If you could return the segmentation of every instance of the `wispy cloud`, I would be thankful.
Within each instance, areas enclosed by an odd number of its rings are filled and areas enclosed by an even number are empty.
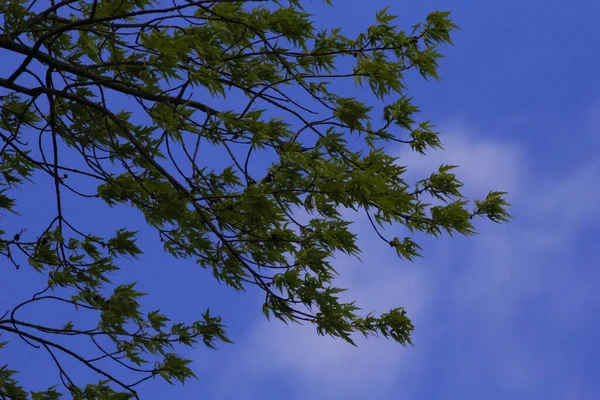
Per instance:
[[[517,147],[491,143],[478,143],[474,135],[466,133],[449,140],[446,157],[461,156],[457,161],[465,170],[458,173],[473,189],[485,183],[479,177],[481,171],[487,171],[490,184],[502,181],[509,187],[515,220],[512,224],[501,227],[484,226],[482,237],[469,238],[470,249],[456,253],[448,265],[454,273],[437,294],[439,299],[453,310],[454,321],[447,326],[446,343],[463,342],[462,346],[447,350],[445,355],[426,353],[428,357],[446,357],[459,360],[460,367],[446,369],[450,383],[444,392],[460,391],[470,394],[485,386],[488,391],[495,385],[506,393],[522,395],[529,393],[538,398],[543,392],[546,398],[567,399],[566,395],[582,385],[573,364],[578,358],[557,344],[564,341],[574,327],[580,329],[591,322],[589,316],[577,311],[589,310],[600,302],[594,294],[598,275],[588,267],[589,260],[578,258],[574,251],[581,231],[590,226],[598,226],[598,209],[600,189],[589,183],[600,181],[600,166],[596,159],[582,161],[580,165],[558,177],[544,175],[544,167],[528,165]],[[473,377],[484,381],[478,386]],[[470,343],[471,351],[464,347],[464,343]],[[434,325],[422,329],[436,329]]]
[[[516,221],[506,226],[482,226],[483,235],[464,239],[429,241],[424,259],[412,265],[399,261],[384,244],[372,237],[365,221],[358,219],[355,228],[360,232],[364,264],[345,259],[337,261],[344,274],[341,284],[349,288],[348,296],[355,298],[366,311],[382,311],[398,305],[406,306],[417,325],[416,348],[404,349],[386,340],[359,340],[357,349],[341,341],[317,336],[313,327],[286,326],[276,321],[258,321],[245,339],[237,344],[243,349],[234,368],[219,383],[225,387],[234,379],[252,383],[249,387],[264,388],[272,378],[287,381],[286,398],[396,398],[400,388],[408,395],[426,390],[427,384],[419,381],[429,369],[437,369],[446,377],[439,382],[441,392],[484,393],[494,385],[506,393],[536,393],[550,386],[547,381],[560,372],[565,383],[547,397],[564,399],[560,393],[577,393],[578,379],[559,363],[570,358],[559,349],[547,348],[547,340],[535,340],[545,323],[556,334],[567,310],[586,308],[595,300],[592,284],[569,268],[574,262],[571,250],[577,233],[585,224],[598,224],[597,216],[590,217],[597,209],[600,193],[590,182],[600,182],[598,163],[592,160],[556,179],[543,175],[543,168],[527,164],[524,149],[501,139],[481,139],[475,130],[462,123],[444,127],[444,151],[432,152],[425,157],[402,151],[400,162],[409,166],[409,170],[423,178],[442,164],[459,164],[457,173],[470,197],[483,197],[489,189],[508,190]],[[237,390],[229,385],[228,393],[234,398]],[[539,319],[535,326],[528,321]]]

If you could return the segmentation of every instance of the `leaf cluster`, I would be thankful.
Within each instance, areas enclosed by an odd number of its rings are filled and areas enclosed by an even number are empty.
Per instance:
[[[473,217],[480,216],[499,223],[509,220],[504,193],[493,191],[470,206],[450,165],[411,185],[405,181],[406,167],[388,153],[389,147],[407,146],[421,154],[442,144],[431,122],[418,120],[419,109],[408,95],[405,76],[414,70],[424,78],[438,79],[439,46],[451,43],[452,23],[447,12],[434,12],[405,32],[387,8],[376,14],[376,23],[355,37],[345,36],[340,28],[317,30],[298,0],[280,1],[176,1],[168,5],[149,0],[66,0],[42,10],[26,0],[0,1],[0,50],[5,57],[19,57],[23,60],[9,76],[0,77],[0,86],[7,94],[0,96],[0,211],[16,213],[15,188],[49,178],[53,190],[43,197],[54,202],[57,214],[41,231],[0,232],[0,251],[17,269],[25,259],[33,269],[47,277],[47,285],[0,317],[0,334],[25,341],[55,361],[61,384],[38,393],[21,387],[9,366],[0,368],[0,398],[56,399],[67,393],[74,398],[137,398],[137,385],[156,376],[172,383],[194,377],[189,361],[176,353],[176,348],[201,342],[210,348],[229,340],[220,318],[206,311],[193,323],[172,322],[160,310],[145,311],[136,283],[115,283],[123,260],[142,256],[135,231],[124,227],[109,237],[83,232],[64,207],[64,199],[75,197],[82,203],[99,198],[111,207],[127,206],[142,214],[172,257],[191,260],[237,292],[256,286],[264,295],[263,312],[267,318],[314,324],[319,334],[338,337],[354,345],[355,334],[383,336],[403,345],[410,344],[413,325],[403,307],[381,314],[363,313],[358,304],[341,299],[344,289],[335,285],[337,253],[360,257],[356,235],[340,211],[343,207],[364,214],[376,235],[407,261],[422,255],[414,233],[474,235]],[[21,311],[41,303],[67,304],[94,317],[96,327],[84,327],[77,321],[63,321],[61,327],[42,325],[20,319]],[[98,383],[80,383],[59,360],[66,356],[98,375]],[[71,336],[84,337],[99,355],[85,358],[58,339]],[[378,99],[374,104],[341,94],[339,87],[349,80]],[[104,365],[107,360],[141,377],[128,383]],[[228,154],[223,168],[207,160],[215,147]],[[240,107],[221,108],[227,98],[244,99]],[[263,159],[274,160],[269,168],[260,168]],[[438,206],[426,203],[426,197],[440,200]],[[128,109],[121,109],[122,98],[128,98]]]

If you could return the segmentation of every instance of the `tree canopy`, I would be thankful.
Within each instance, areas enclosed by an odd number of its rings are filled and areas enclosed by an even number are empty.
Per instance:
[[[334,336],[353,344],[355,334],[384,336],[402,345],[410,344],[413,327],[405,309],[399,307],[378,315],[361,313],[360,304],[341,301],[334,280],[338,273],[333,255],[341,253],[358,258],[361,250],[343,209],[365,214],[375,234],[405,261],[421,256],[415,233],[474,235],[474,216],[501,223],[509,219],[502,192],[492,191],[480,200],[465,199],[452,165],[444,165],[415,183],[407,183],[405,166],[389,152],[391,147],[406,146],[420,154],[443,145],[431,122],[418,120],[419,109],[408,95],[405,76],[413,71],[426,79],[438,79],[439,45],[451,43],[452,23],[447,12],[433,12],[406,32],[395,25],[396,17],[386,9],[376,12],[376,23],[360,34],[346,37],[340,28],[319,29],[299,0],[245,1],[67,0],[57,1],[1,0],[0,55],[16,65],[0,75],[0,207],[4,216],[19,212],[18,189],[38,185],[40,206],[55,209],[54,218],[41,222],[43,228],[2,224],[0,278],[9,268],[32,269],[47,278],[47,287],[33,287],[0,315],[2,341],[22,340],[56,362],[57,383],[51,388],[23,387],[9,360],[0,365],[0,398],[16,399],[93,398],[138,398],[138,385],[151,378],[182,382],[195,376],[188,360],[178,354],[178,349],[200,343],[211,348],[229,340],[222,319],[208,310],[189,323],[174,322],[159,310],[147,310],[135,283],[121,280],[119,266],[124,258],[136,259],[144,249],[136,244],[136,232],[124,226],[110,237],[82,230],[64,203],[75,197],[80,205],[102,200],[106,203],[106,219],[115,208],[129,207],[129,213],[141,213],[170,255],[197,264],[236,292],[255,287],[264,293],[263,313],[268,318],[313,324],[319,334]],[[56,321],[51,325],[28,319],[28,309],[66,305],[78,309],[75,320]],[[63,361],[68,358],[97,377],[92,381],[80,381]],[[71,346],[73,337],[86,341],[89,351],[84,355]],[[216,164],[207,154],[215,150],[225,153]],[[128,369],[127,379],[116,372],[115,365]],[[44,179],[52,185],[39,186]]]

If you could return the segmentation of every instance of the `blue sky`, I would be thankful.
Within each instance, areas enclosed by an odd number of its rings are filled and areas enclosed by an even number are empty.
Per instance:
[[[462,28],[454,34],[455,47],[445,47],[440,69],[441,83],[409,79],[410,95],[442,133],[445,149],[422,158],[402,148],[390,148],[416,177],[430,174],[441,162],[461,165],[457,173],[466,184],[467,194],[481,198],[489,189],[508,190],[515,221],[503,226],[479,222],[481,236],[423,241],[424,258],[412,264],[400,261],[375,237],[362,219],[356,219],[355,230],[360,233],[364,264],[339,257],[340,282],[350,288],[348,294],[367,310],[383,311],[395,306],[406,306],[416,325],[413,348],[403,348],[382,339],[359,340],[359,348],[318,336],[312,327],[288,326],[262,318],[259,292],[237,294],[214,283],[210,274],[184,262],[176,262],[161,253],[156,236],[145,233],[140,242],[146,253],[139,263],[128,266],[126,275],[139,277],[141,289],[151,293],[145,304],[184,319],[209,307],[223,316],[235,345],[221,345],[217,352],[201,348],[189,352],[200,379],[179,387],[150,382],[141,392],[144,399],[398,399],[596,399],[600,397],[600,315],[599,272],[598,268],[600,220],[600,99],[599,57],[595,51],[600,21],[600,4],[594,1],[419,1],[392,5],[390,11],[400,16],[399,23],[407,28],[435,9],[452,10],[454,22]],[[313,3],[317,26],[341,25],[346,33],[358,32],[374,21],[374,12],[392,2],[384,1],[339,0],[333,9]],[[82,208],[73,202],[71,215],[90,230],[126,226],[136,229],[143,227],[143,217],[122,209],[106,211],[100,204]],[[57,377],[46,359],[14,342],[0,358],[17,364],[28,382],[54,382]],[[34,272],[1,267],[0,305],[8,304],[36,279]],[[53,211],[40,206],[45,182],[36,187],[24,189],[20,197],[23,217],[31,225]],[[16,231],[24,223],[8,218],[1,223]],[[51,318],[38,310],[33,318]]]

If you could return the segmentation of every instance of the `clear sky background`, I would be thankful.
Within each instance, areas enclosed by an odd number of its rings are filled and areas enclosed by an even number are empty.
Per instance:
[[[468,196],[482,197],[491,189],[508,191],[515,221],[501,226],[479,220],[480,237],[423,240],[424,258],[412,264],[398,260],[389,247],[375,238],[366,222],[357,218],[355,229],[360,235],[364,263],[338,258],[341,282],[351,288],[347,294],[366,310],[381,312],[395,306],[406,306],[416,326],[413,348],[404,348],[383,339],[359,340],[359,348],[317,335],[314,328],[265,321],[260,311],[260,292],[237,294],[214,283],[210,273],[184,262],[176,262],[162,253],[155,235],[143,235],[140,244],[147,253],[125,273],[139,278],[141,289],[152,294],[145,301],[149,308],[161,308],[177,320],[209,308],[223,317],[234,345],[220,345],[216,352],[201,347],[189,352],[200,379],[179,387],[153,381],[141,389],[143,399],[401,399],[500,399],[591,400],[600,398],[600,272],[598,267],[600,228],[600,79],[597,72],[600,61],[597,51],[600,4],[593,0],[417,1],[337,0],[333,9],[315,2],[310,6],[318,26],[341,26],[350,37],[374,22],[375,12],[388,5],[406,29],[436,9],[452,10],[453,21],[462,28],[454,34],[455,47],[444,47],[440,69],[441,83],[409,80],[410,95],[442,133],[445,150],[418,156],[400,147],[391,149],[416,177],[429,174],[442,163],[460,164],[457,175],[465,182]],[[41,385],[58,381],[49,361],[15,342],[0,357],[0,365],[10,361],[21,370],[25,381]],[[122,209],[100,211],[70,203],[70,214],[91,231],[123,226],[143,228],[143,217]],[[0,307],[10,306],[26,287],[29,294],[35,273],[9,268],[2,260],[0,280]],[[49,187],[44,183],[22,191],[20,209],[31,224],[42,220],[55,210],[44,211],[42,194]],[[2,221],[4,229],[18,231],[21,226],[9,218]],[[51,314],[39,312],[31,317],[51,319]]]

